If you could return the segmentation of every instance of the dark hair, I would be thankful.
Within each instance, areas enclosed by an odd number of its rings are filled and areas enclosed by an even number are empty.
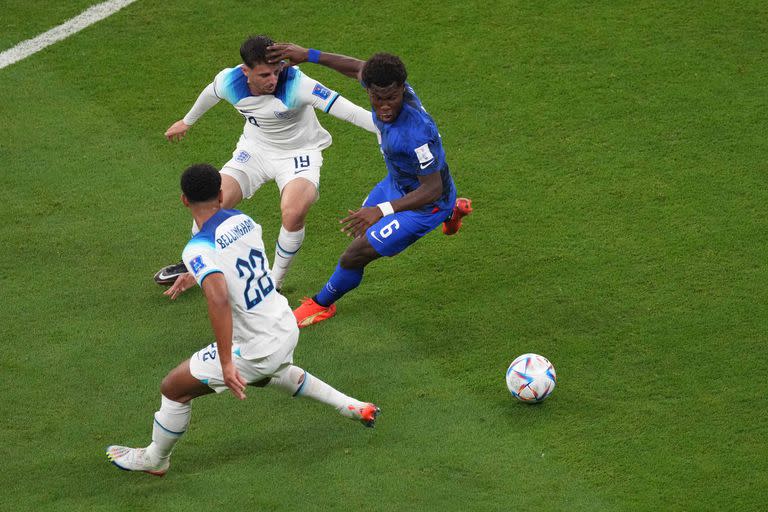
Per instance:
[[[180,181],[182,192],[191,203],[197,203],[210,201],[217,198],[221,187],[221,177],[217,169],[209,164],[194,164],[189,167],[182,173]]]
[[[261,34],[263,35],[249,36],[242,44],[240,50],[240,54],[244,64],[252,69],[257,64],[267,64],[266,49],[275,43],[273,41],[269,36]]]
[[[366,87],[373,85],[380,87],[386,87],[394,84],[401,85],[406,82],[407,74],[404,64],[399,57],[386,53],[376,53],[365,62],[362,71],[362,80]]]

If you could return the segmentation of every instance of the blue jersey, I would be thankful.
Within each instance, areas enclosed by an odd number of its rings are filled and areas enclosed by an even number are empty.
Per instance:
[[[447,165],[441,139],[435,122],[422,106],[420,101],[411,87],[406,82],[402,109],[395,121],[391,123],[385,123],[379,120],[373,111],[373,120],[381,135],[380,146],[389,174],[398,190],[404,195],[419,187],[418,177],[440,172],[443,185],[442,196],[435,202],[426,205],[417,211],[430,212],[436,207],[442,209],[452,209],[456,198],[455,186]]]

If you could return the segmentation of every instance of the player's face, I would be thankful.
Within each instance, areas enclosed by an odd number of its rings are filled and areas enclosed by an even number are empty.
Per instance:
[[[370,100],[378,119],[385,123],[390,123],[395,121],[399,114],[402,108],[404,92],[404,84],[395,84],[385,87],[380,87],[372,84],[367,90]]]
[[[256,64],[253,68],[249,68],[247,65],[243,65],[241,69],[246,76],[249,89],[253,95],[257,95],[274,94],[277,84],[279,75],[284,65],[282,62],[275,64]]]

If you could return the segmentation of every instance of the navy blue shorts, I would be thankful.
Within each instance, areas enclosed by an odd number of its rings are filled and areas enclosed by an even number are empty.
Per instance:
[[[453,209],[438,209],[429,213],[410,210],[400,212],[384,217],[367,229],[366,234],[368,240],[372,247],[382,256],[393,256],[399,253],[433,230],[446,220],[451,213]],[[364,207],[374,207],[380,203],[400,199],[404,194],[398,190],[388,176],[373,188],[363,204]]]

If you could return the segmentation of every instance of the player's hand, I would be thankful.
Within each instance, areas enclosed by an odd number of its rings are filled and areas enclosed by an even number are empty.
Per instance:
[[[187,272],[179,276],[170,288],[162,293],[167,296],[168,296],[173,300],[175,299],[182,293],[195,285],[195,280],[191,273]]]
[[[223,378],[225,384],[238,399],[243,400],[246,398],[244,391],[247,384],[246,380],[240,375],[234,364],[231,361],[227,364],[223,364],[222,367]]]
[[[350,215],[340,220],[340,223],[345,224],[340,230],[351,237],[358,238],[364,235],[367,229],[381,219],[383,215],[381,211],[378,207],[363,207],[356,211],[348,210]]]
[[[179,120],[170,126],[166,131],[164,135],[167,140],[172,142],[181,140],[186,134],[190,127],[190,126],[183,122],[183,120]]]
[[[308,57],[308,49],[302,47],[291,43],[277,43],[268,47],[266,51],[266,56],[269,63],[276,63],[285,59],[289,61],[291,65],[300,64],[298,63],[306,62]]]

